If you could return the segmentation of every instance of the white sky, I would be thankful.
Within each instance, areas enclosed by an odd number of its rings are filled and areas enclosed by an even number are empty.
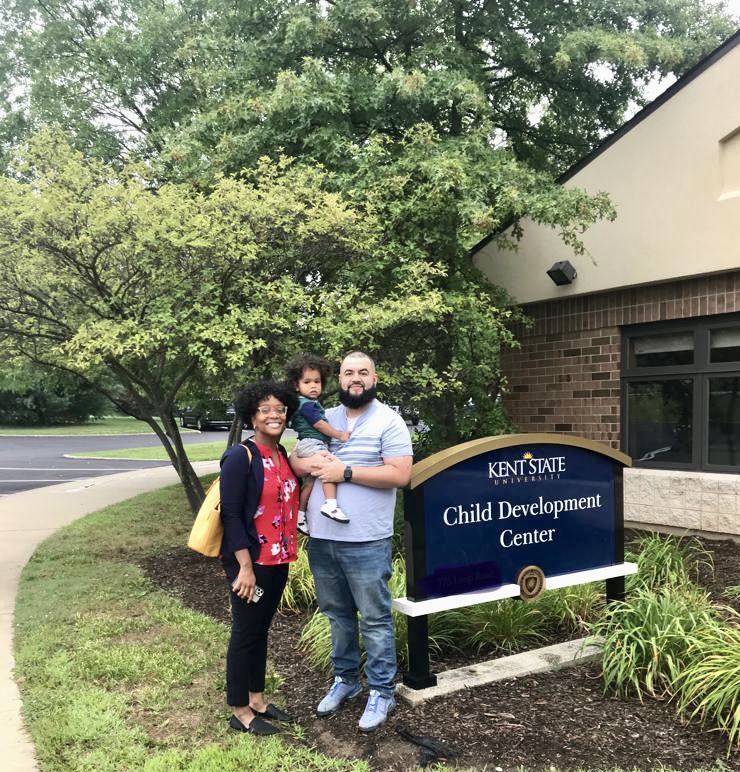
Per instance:
[[[665,78],[661,81],[656,80],[648,84],[645,93],[648,101],[652,101],[675,82],[675,77]],[[740,28],[740,0],[725,0],[725,5],[728,11],[738,19],[738,28]],[[628,110],[627,119],[638,110],[636,107],[632,110]]]

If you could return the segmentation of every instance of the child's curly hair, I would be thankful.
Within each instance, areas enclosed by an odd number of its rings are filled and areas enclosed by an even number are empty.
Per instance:
[[[332,366],[330,362],[324,358],[314,354],[302,352],[292,357],[286,364],[285,369],[286,379],[288,383],[297,388],[299,380],[305,370],[310,369],[316,370],[320,373],[322,389],[326,384],[327,380],[330,376],[332,371]]]

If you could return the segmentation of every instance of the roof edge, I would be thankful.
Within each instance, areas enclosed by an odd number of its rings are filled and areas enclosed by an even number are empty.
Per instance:
[[[555,179],[556,184],[563,184],[575,175],[607,149],[649,116],[688,84],[723,57],[740,43],[740,28],[736,33],[726,40],[691,68],[673,84],[621,126],[597,145],[594,149]],[[468,251],[471,257],[475,255],[496,237],[498,232],[503,231],[512,224],[511,220],[499,230],[486,236]]]

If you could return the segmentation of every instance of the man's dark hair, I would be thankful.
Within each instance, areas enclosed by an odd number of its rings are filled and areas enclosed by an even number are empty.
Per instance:
[[[272,395],[288,408],[288,417],[298,408],[298,398],[295,392],[285,384],[272,381],[260,381],[244,387],[237,395],[234,403],[236,411],[248,428],[252,428],[252,418],[257,411],[258,404]]]
[[[305,370],[310,369],[316,370],[320,373],[322,389],[325,385],[332,372],[332,366],[329,361],[324,358],[314,354],[302,352],[294,356],[286,363],[285,368],[286,379],[293,387],[297,388],[298,382]]]

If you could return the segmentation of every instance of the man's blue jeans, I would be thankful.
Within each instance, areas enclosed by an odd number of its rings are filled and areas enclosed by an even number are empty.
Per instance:
[[[310,566],[315,580],[319,608],[330,620],[332,643],[332,659],[335,675],[350,684],[359,683],[360,655],[358,635],[358,610],[360,615],[359,628],[367,655],[365,674],[370,689],[375,689],[385,696],[393,696],[396,671],[395,641],[391,611],[391,596],[388,584],[391,573],[391,538],[367,542],[343,542],[310,538],[308,549]]]

